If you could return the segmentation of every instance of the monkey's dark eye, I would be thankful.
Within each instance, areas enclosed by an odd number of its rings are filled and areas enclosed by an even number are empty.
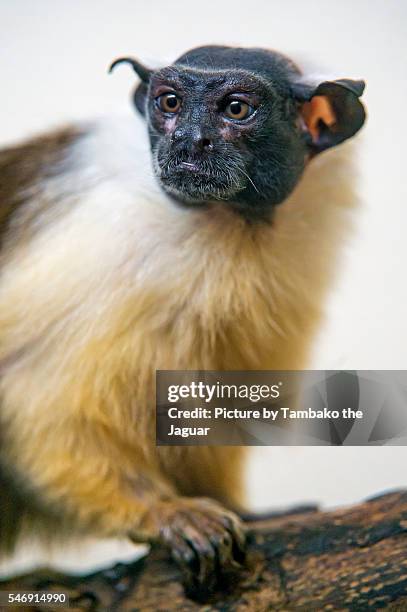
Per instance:
[[[231,100],[225,108],[224,112],[227,117],[233,119],[238,120],[242,120],[248,118],[254,111],[253,107],[252,107],[247,103],[241,100]]]
[[[156,99],[157,104],[161,111],[167,113],[173,113],[173,114],[178,112],[181,106],[181,100],[176,94],[168,92],[170,93],[165,93],[159,96]]]

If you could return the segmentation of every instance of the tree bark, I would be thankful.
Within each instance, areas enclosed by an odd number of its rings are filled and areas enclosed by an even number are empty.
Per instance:
[[[248,523],[248,566],[204,601],[196,601],[185,594],[180,573],[164,549],[156,548],[146,557],[131,564],[119,564],[110,569],[83,577],[72,577],[45,570],[0,583],[0,591],[13,590],[57,592],[62,589],[70,596],[71,604],[69,608],[59,607],[54,610],[138,611],[165,612],[176,610],[208,612],[214,610],[241,612],[274,610],[293,611],[347,610],[357,612],[368,610],[380,610],[407,611],[407,492],[395,492],[372,499],[355,507],[323,512],[313,509],[277,514],[263,520]],[[32,608],[27,605],[24,610],[51,610],[39,604]]]

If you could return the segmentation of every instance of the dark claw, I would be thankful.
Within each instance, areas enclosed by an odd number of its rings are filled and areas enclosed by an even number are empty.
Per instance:
[[[234,560],[240,564],[244,563],[246,555],[246,537],[244,532],[237,519],[232,515],[227,515],[222,518],[222,523],[228,531],[232,536],[233,540],[233,546],[232,553]]]
[[[186,543],[182,545],[174,546],[171,552],[172,557],[182,571],[184,583],[188,585],[192,585],[194,583],[196,574],[198,570],[198,561],[194,552]]]
[[[171,551],[173,555],[179,563],[189,567],[195,574],[197,570],[197,560],[196,555],[194,551],[182,537],[174,538]]]
[[[193,548],[199,562],[199,573],[198,571],[197,579],[200,584],[204,584],[211,580],[211,577],[215,574],[216,554],[210,539],[204,535],[202,535],[192,530],[192,536],[189,531],[188,527],[185,531],[185,536],[190,544]]]
[[[217,548],[218,556],[218,560],[220,568],[220,572],[224,568],[229,564],[234,564],[233,555],[233,540],[231,536],[227,531],[219,538],[219,542]]]

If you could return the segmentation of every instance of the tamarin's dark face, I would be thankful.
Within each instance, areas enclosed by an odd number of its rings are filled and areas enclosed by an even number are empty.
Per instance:
[[[242,209],[278,204],[288,195],[295,185],[304,168],[307,151],[305,136],[297,124],[294,104],[289,107],[286,100],[272,84],[256,75],[241,69],[227,70],[205,70],[171,67],[159,71],[152,76],[148,100],[148,118],[155,172],[165,191],[177,199],[188,204],[197,204],[213,200],[225,200]]]
[[[152,151],[154,171],[164,191],[180,203],[198,207],[217,200],[226,203],[248,218],[265,218],[274,206],[284,201],[298,182],[308,161],[316,154],[352,136],[363,124],[365,116],[363,107],[358,98],[363,92],[364,82],[345,80],[309,83],[289,59],[273,51],[212,46],[194,49],[181,57],[171,66],[153,72],[130,58],[119,59],[111,67],[122,61],[130,62],[142,80],[134,95],[137,108],[147,119]]]

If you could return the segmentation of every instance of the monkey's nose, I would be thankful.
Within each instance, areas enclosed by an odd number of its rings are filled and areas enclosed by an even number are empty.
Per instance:
[[[187,132],[181,128],[177,128],[173,134],[172,139],[174,146],[181,150],[198,153],[206,153],[211,151],[214,147],[213,139],[207,134],[203,133],[200,129],[192,130]]]
[[[205,127],[200,126],[191,131],[190,135],[192,147],[194,151],[199,152],[210,152],[213,148],[213,140],[211,137],[211,135]]]
[[[195,140],[194,141],[194,146],[196,150],[210,152],[213,148],[213,144],[212,140],[206,137],[200,137]]]

